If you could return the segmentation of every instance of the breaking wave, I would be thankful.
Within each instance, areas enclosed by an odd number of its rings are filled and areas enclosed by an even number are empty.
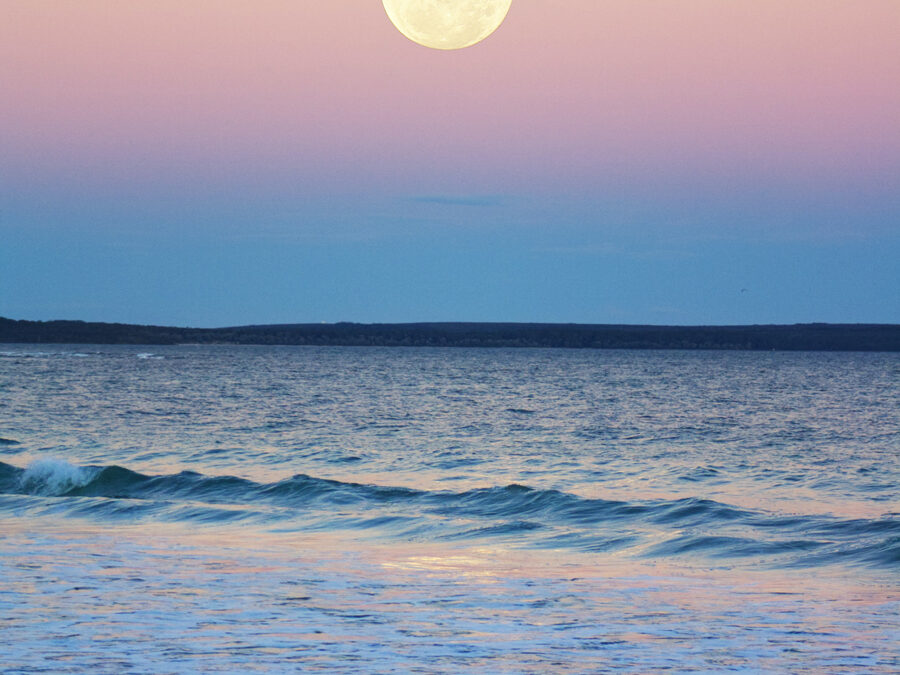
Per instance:
[[[872,519],[844,519],[818,515],[788,517],[698,498],[630,501],[590,499],[555,490],[540,490],[516,484],[456,492],[434,491],[336,481],[300,474],[272,483],[259,483],[238,477],[209,476],[189,471],[167,475],[147,475],[117,465],[80,467],[58,459],[39,459],[24,469],[0,462],[0,510],[35,513],[48,512],[105,520],[148,519],[185,521],[200,524],[220,524],[247,521],[281,530],[350,530],[366,536],[422,541],[496,538],[528,547],[571,549],[588,552],[626,551],[644,558],[698,557],[708,559],[744,559],[758,564],[782,566],[815,566],[835,563],[900,568],[900,522],[895,513]]]

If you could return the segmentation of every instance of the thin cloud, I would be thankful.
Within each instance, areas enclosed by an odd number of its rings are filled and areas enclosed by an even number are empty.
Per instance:
[[[457,206],[484,207],[499,206],[502,202],[501,197],[494,195],[423,195],[408,198],[407,201],[418,203]]]

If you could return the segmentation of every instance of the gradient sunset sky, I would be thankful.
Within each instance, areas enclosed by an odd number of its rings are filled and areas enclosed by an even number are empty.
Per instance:
[[[443,320],[682,324],[900,321],[900,0],[514,0],[506,22],[485,43],[450,53],[418,47],[395,30],[378,0],[1,0],[0,5],[0,315],[20,319],[75,319],[203,326],[318,321],[390,322]]]

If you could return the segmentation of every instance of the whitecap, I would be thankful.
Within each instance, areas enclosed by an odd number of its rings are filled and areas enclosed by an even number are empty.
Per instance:
[[[88,484],[94,476],[95,470],[77,466],[63,460],[51,458],[44,458],[32,462],[25,470],[19,479],[21,488],[25,493],[50,496],[63,494],[73,489]]]

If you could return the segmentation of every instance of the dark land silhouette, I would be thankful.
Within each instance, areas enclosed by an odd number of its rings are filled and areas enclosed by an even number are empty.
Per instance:
[[[522,323],[466,323],[460,322],[369,324],[352,323],[255,325],[219,328],[193,328],[89,322],[67,320],[39,321],[14,320],[0,317],[0,343],[145,344],[149,345],[188,344],[383,346],[498,347],[628,349],[812,350],[819,351],[900,351],[900,324],[832,324],[820,323],[785,325],[701,326]]]

